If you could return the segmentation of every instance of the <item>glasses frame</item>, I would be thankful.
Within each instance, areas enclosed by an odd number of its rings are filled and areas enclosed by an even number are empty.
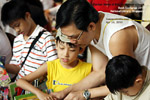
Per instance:
[[[85,31],[81,31],[78,37],[76,38],[74,38],[70,36],[70,37],[66,35],[64,35],[61,31],[61,36],[65,38],[70,39],[76,40],[76,41],[80,39],[80,38],[84,32]]]

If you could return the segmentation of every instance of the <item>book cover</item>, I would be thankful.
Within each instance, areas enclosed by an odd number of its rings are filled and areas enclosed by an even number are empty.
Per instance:
[[[22,95],[16,96],[14,96],[14,100],[39,100],[35,94],[31,93]],[[43,92],[48,93],[48,94],[52,92],[52,90],[50,89],[47,90],[46,88],[44,91],[43,89]]]
[[[8,85],[11,81],[11,80],[4,66],[3,65],[3,64],[0,60],[0,86],[3,87],[7,87]]]
[[[16,84],[17,83],[11,83],[10,85],[9,83],[9,88],[10,96],[11,100],[15,100],[13,98],[16,93],[15,88],[17,87]]]
[[[28,94],[16,96],[15,95],[14,100],[39,100],[36,95],[35,95],[31,93],[32,94]]]
[[[14,100],[14,97],[17,96],[24,94],[24,90],[22,88],[18,87],[17,86],[15,82],[10,84],[9,85],[10,96],[11,100]]]

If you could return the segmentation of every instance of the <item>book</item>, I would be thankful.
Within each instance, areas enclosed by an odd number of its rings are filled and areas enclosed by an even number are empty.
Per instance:
[[[10,83],[8,87],[9,87],[10,96],[11,100],[15,100],[13,99],[15,94],[16,94],[16,92],[15,88],[17,87],[15,81],[14,83]]]
[[[17,86],[15,82],[14,83],[10,83],[9,86],[10,96],[11,100],[39,100],[36,95],[27,91],[27,92]],[[43,92],[48,93],[48,94],[54,91],[50,89],[44,89]],[[29,94],[26,94],[27,93]]]
[[[11,80],[4,66],[3,67],[3,63],[0,61],[0,87],[7,87],[8,85],[11,81]]]
[[[14,83],[10,83],[8,87],[10,92],[10,96],[11,100],[14,100],[14,97],[17,96],[24,94],[24,90],[16,85],[15,81]]]
[[[37,96],[35,94],[31,93],[30,94],[26,94],[17,96],[14,96],[14,100],[39,100]],[[42,91],[49,94],[54,91],[51,89],[46,89]]]
[[[31,94],[27,94],[16,96],[15,95],[14,100],[39,100],[35,94],[29,93]]]

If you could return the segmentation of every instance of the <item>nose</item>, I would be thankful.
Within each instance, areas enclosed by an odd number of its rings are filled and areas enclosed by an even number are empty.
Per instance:
[[[64,52],[64,56],[67,57],[69,57],[69,50],[66,48]]]
[[[14,28],[17,33],[20,33],[20,29],[17,27]]]

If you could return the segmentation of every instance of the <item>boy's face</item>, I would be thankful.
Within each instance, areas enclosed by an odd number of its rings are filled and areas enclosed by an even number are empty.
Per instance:
[[[140,90],[140,88],[138,87],[133,86],[125,89],[121,89],[120,92],[128,96],[133,96],[137,94]]]
[[[134,85],[125,89],[120,89],[122,90],[118,91],[128,96],[135,96],[137,93],[138,95],[138,93],[142,88],[144,82],[141,78],[140,80],[135,80]]]
[[[26,36],[32,35],[31,34],[31,29],[32,27],[31,22],[26,14],[25,19],[21,18],[16,20],[10,24],[10,28],[11,27],[19,34],[17,35],[22,34]]]
[[[70,45],[64,42],[58,41],[56,46],[58,54],[58,56],[60,60],[61,64],[73,66],[77,63],[77,59],[79,59],[77,57],[79,53],[79,46],[72,46],[74,47],[70,46],[68,46]]]

